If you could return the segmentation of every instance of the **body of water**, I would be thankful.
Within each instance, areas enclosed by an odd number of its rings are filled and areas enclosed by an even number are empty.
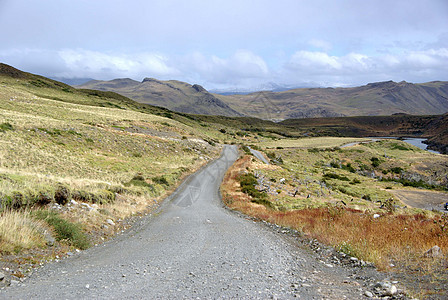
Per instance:
[[[428,149],[427,150],[427,145],[422,143],[428,139],[418,138],[405,138],[401,140],[421,149],[428,151],[433,153],[440,154],[440,152]],[[399,139],[395,137],[368,137],[370,138],[372,143],[373,142],[378,141],[382,139]],[[359,142],[354,142],[356,143],[351,143],[343,145],[342,147],[347,147],[359,144]]]
[[[421,149],[426,150],[430,152],[440,154],[440,152],[428,149],[427,150],[427,145],[422,143],[428,139],[416,138],[406,138],[402,140],[412,145],[420,148]]]

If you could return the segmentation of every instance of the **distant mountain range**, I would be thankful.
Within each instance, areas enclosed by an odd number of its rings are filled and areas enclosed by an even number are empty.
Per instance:
[[[124,79],[117,79],[109,81],[100,81],[94,80],[81,85],[75,86],[79,88],[100,90],[103,91],[112,91],[120,94],[139,102],[167,108],[174,111],[185,113],[212,115],[235,116],[242,116],[242,114],[232,108],[227,104],[206,90],[201,86],[196,84],[192,85],[187,83],[173,80],[167,81],[162,81],[151,78],[146,78],[141,82],[126,78]]]
[[[117,79],[109,81],[92,81],[76,87],[116,92],[137,101],[167,108],[179,112],[199,114],[233,116],[247,116],[276,121],[294,118],[390,115],[400,113],[418,115],[442,114],[448,112],[448,82],[442,81],[415,84],[402,81],[398,83],[391,81],[372,83],[360,87],[344,88],[301,88],[277,92],[265,91],[246,94],[223,95],[210,93],[202,87],[178,81],[163,81],[147,78],[140,82],[129,79]]]
[[[18,92],[22,87],[39,96],[43,89],[52,95],[54,90],[59,96],[50,98],[59,101],[105,107],[134,110],[181,120],[195,121],[201,124],[222,124],[217,127],[232,127],[236,130],[258,132],[265,132],[271,135],[281,137],[326,136],[392,136],[399,137],[406,136],[428,138],[427,143],[432,148],[448,155],[448,113],[444,113],[447,103],[447,82],[433,82],[422,84],[416,84],[388,82],[376,83],[356,88],[342,89],[297,89],[285,92],[259,92],[246,95],[234,95],[223,99],[235,101],[241,99],[239,107],[240,111],[252,110],[264,113],[264,117],[272,119],[287,110],[282,105],[294,96],[299,97],[297,101],[306,101],[299,96],[322,94],[316,101],[308,100],[310,104],[317,105],[342,96],[353,95],[352,99],[348,98],[341,104],[336,101],[334,107],[347,108],[340,114],[356,111],[369,111],[374,104],[387,105],[376,108],[383,116],[366,116],[318,118],[290,118],[278,123],[251,117],[233,117],[221,116],[221,112],[242,115],[220,100],[218,95],[212,95],[199,86],[175,81],[162,82],[154,79],[145,79],[142,83],[129,79],[121,79],[108,82],[92,81],[91,86],[103,82],[103,91],[91,89],[76,89],[66,84],[37,75],[21,71],[10,66],[0,63],[0,78],[4,86],[10,84],[12,78]],[[139,103],[114,92],[106,90],[111,87],[124,89],[130,86],[148,88],[144,85],[158,86],[161,94],[154,98],[162,101],[166,99],[178,105],[187,98],[192,104],[191,109],[203,110],[210,107],[218,111],[217,115],[194,115],[178,114],[165,108]],[[436,111],[431,114],[415,115],[385,110],[394,107],[400,107],[414,111]],[[323,98],[326,91],[335,98]],[[292,101],[287,105],[292,108],[298,104]],[[374,102],[369,106],[361,107],[369,101]],[[154,87],[148,90],[155,92]],[[292,110],[288,113],[298,113]]]

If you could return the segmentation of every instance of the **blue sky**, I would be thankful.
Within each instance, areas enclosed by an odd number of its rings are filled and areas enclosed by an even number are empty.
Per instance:
[[[448,0],[342,0],[338,1],[322,0],[305,1],[301,0],[238,0],[193,1],[165,0],[107,0],[0,0],[0,61],[26,71],[53,77],[109,79],[128,77],[139,81],[146,77],[173,79],[202,84],[206,89],[223,88],[257,88],[269,83],[285,85],[351,86],[386,80],[417,82],[448,79]]]

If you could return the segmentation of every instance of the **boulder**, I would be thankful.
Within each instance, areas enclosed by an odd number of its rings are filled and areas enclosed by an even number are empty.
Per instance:
[[[428,257],[433,258],[441,257],[442,255],[441,250],[439,246],[436,245],[434,246],[424,253],[424,257]]]

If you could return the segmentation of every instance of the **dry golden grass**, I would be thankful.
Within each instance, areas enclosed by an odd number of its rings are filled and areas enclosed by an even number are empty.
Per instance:
[[[322,148],[339,147],[351,143],[361,142],[365,142],[370,141],[370,139],[364,138],[357,138],[335,137],[315,137],[311,138],[289,139],[282,139],[274,141],[272,140],[266,140],[258,145],[265,148],[274,148],[278,147],[289,148]]]
[[[17,252],[23,249],[27,249],[45,246],[45,240],[42,233],[47,230],[43,222],[33,219],[29,212],[22,212],[7,210],[1,213],[0,218],[0,249],[6,253]]]
[[[252,203],[249,196],[240,192],[237,177],[251,165],[251,158],[246,156],[236,162],[232,168],[226,173],[222,187],[223,200],[230,208],[238,210],[251,216],[284,226],[296,229],[310,237],[315,238],[325,243],[333,246],[349,254],[374,263],[380,268],[385,269],[392,263],[408,264],[422,259],[423,253],[434,245],[441,247],[443,253],[447,256],[448,244],[448,219],[444,219],[439,215],[429,215],[387,214],[383,213],[380,218],[373,218],[373,213],[368,210],[363,211],[332,205],[328,205],[315,208],[285,211],[272,210],[258,204]]]
[[[65,219],[74,223],[81,223],[86,231],[98,236],[104,231],[108,235],[122,228],[122,223],[104,230],[107,219],[121,220],[146,211],[174,188],[185,175],[189,174],[219,154],[221,148],[208,141],[222,135],[218,131],[188,119],[185,124],[169,118],[133,110],[133,106],[129,106],[101,96],[91,96],[74,92],[67,92],[56,88],[36,87],[26,81],[18,81],[0,76],[0,125],[8,124],[7,130],[0,130],[0,199],[3,207],[32,207],[49,208],[56,200],[56,191],[61,184],[69,191],[67,201],[72,198],[79,202],[88,202],[96,207],[92,211],[80,205],[66,205],[57,212]],[[29,247],[12,244],[2,237],[0,252]],[[28,213],[18,212],[25,218],[29,218]],[[153,178],[163,178],[161,182],[155,182]],[[16,226],[28,226],[26,222]]]

